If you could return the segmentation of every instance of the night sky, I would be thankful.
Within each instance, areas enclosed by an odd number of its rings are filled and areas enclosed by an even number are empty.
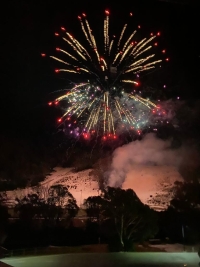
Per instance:
[[[171,61],[162,69],[162,79],[161,83],[166,83],[173,96],[180,95],[182,99],[199,98],[200,96],[199,80],[200,74],[200,39],[199,35],[200,31],[200,18],[199,9],[195,2],[190,0],[188,4],[175,4],[170,2],[149,0],[143,1],[117,1],[119,4],[112,4],[112,1],[30,1],[17,1],[7,1],[4,7],[1,26],[1,74],[2,78],[1,91],[1,125],[4,133],[14,135],[18,134],[24,136],[52,130],[55,123],[56,114],[47,105],[48,101],[53,98],[52,92],[56,90],[62,89],[67,86],[67,80],[55,74],[56,62],[51,62],[42,58],[40,53],[45,52],[49,53],[53,51],[57,45],[57,41],[53,33],[59,30],[62,25],[76,36],[76,32],[79,33],[79,24],[76,16],[83,12],[87,13],[90,24],[98,26],[98,23],[103,23],[104,11],[107,7],[111,13],[111,20],[116,21],[116,28],[121,29],[129,12],[133,12],[134,16],[134,23],[133,28],[139,24],[146,29],[147,33],[156,30],[160,30],[162,34],[162,39]]]

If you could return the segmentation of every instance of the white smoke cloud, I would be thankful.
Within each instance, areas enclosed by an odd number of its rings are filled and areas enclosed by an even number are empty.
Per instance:
[[[133,169],[135,165],[145,165],[143,166],[152,165],[156,165],[160,166],[167,165],[178,167],[180,165],[182,158],[182,149],[172,149],[170,140],[165,141],[157,138],[153,133],[147,135],[140,141],[138,140],[118,148],[114,151],[112,163],[111,168],[111,172],[109,177],[108,184],[110,186],[116,187],[121,186],[124,182],[128,173]]]

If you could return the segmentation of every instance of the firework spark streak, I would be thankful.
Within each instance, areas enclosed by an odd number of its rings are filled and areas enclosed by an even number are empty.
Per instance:
[[[78,136],[82,135],[87,138],[94,134],[100,136],[104,139],[111,138],[115,139],[120,131],[128,131],[132,130],[138,132],[148,124],[151,114],[161,110],[151,101],[143,97],[137,93],[134,87],[139,85],[138,81],[139,73],[155,68],[163,60],[155,58],[155,53],[151,53],[154,39],[161,34],[159,33],[152,35],[148,38],[144,38],[137,42],[134,39],[137,33],[136,29],[126,37],[128,24],[124,25],[118,38],[110,34],[109,24],[110,14],[106,9],[103,25],[103,39],[102,44],[97,42],[85,13],[78,17],[85,41],[80,42],[61,26],[61,34],[55,32],[55,36],[61,36],[66,48],[64,49],[56,48],[57,56],[50,55],[50,58],[58,62],[61,67],[55,70],[56,73],[63,72],[69,73],[75,85],[62,95],[48,104],[50,105],[62,102],[65,110],[63,115],[57,122],[65,125],[69,133]],[[102,51],[99,47],[103,47]]]

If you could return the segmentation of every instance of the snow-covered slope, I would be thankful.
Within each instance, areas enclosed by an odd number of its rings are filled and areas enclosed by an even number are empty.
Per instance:
[[[174,167],[166,166],[153,166],[135,165],[133,169],[128,173],[124,183],[123,182],[122,188],[126,189],[130,188],[134,190],[143,203],[150,205],[153,208],[159,210],[165,209],[167,207],[172,196],[172,190],[175,181],[180,181],[183,179]],[[60,184],[66,186],[76,199],[79,207],[87,197],[92,196],[98,195],[99,193],[98,183],[92,175],[92,170],[86,170],[74,173],[72,169],[68,168],[63,168],[57,167],[45,180],[36,187],[34,187],[23,189],[19,189],[12,191],[7,191],[7,196],[9,200],[9,204],[11,205],[15,203],[15,197],[21,198],[26,195],[32,193],[37,192],[43,198],[48,198],[48,191],[49,187],[53,185]]]
[[[19,199],[28,194],[31,194],[35,192],[39,194],[41,198],[48,198],[48,190],[52,185],[61,184],[64,186],[68,187],[69,192],[75,197],[79,206],[80,206],[87,197],[97,195],[99,195],[98,184],[90,174],[92,170],[86,170],[78,172],[73,172],[72,168],[64,168],[56,167],[52,173],[46,177],[47,178],[36,187],[31,187],[23,189],[17,189],[13,191],[7,191],[8,204],[13,205],[15,202],[15,198],[19,198]]]
[[[133,165],[131,171],[127,175],[126,179],[122,186],[123,190],[124,189],[132,188],[138,196],[143,203],[147,204],[153,208],[157,210],[161,210],[166,209],[169,203],[172,198],[174,185],[175,181],[183,181],[183,179],[175,167],[171,166],[167,166],[137,165]]]

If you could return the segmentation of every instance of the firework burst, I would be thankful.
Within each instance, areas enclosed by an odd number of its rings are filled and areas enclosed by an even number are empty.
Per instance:
[[[110,34],[109,25],[110,15],[108,10],[106,10],[103,26],[103,39],[101,44],[97,42],[85,13],[78,17],[82,31],[86,41],[86,46],[73,36],[62,26],[60,33],[54,34],[61,37],[66,48],[56,48],[56,55],[50,55],[50,58],[58,62],[61,67],[54,70],[57,73],[64,72],[69,74],[74,83],[73,87],[69,89],[62,95],[48,104],[51,105],[60,103],[64,104],[64,113],[62,117],[58,119],[58,123],[65,125],[64,130],[72,135],[78,136],[82,135],[86,138],[92,137],[90,135],[100,136],[104,139],[111,138],[115,139],[120,132],[125,131],[132,131],[140,134],[140,130],[149,124],[149,120],[152,114],[160,112],[160,108],[154,103],[148,99],[144,98],[138,93],[136,93],[135,87],[140,85],[138,79],[140,74],[154,68],[161,63],[162,59],[156,59],[155,55],[152,51],[152,47],[157,45],[156,39],[161,33],[151,34],[149,38],[144,38],[137,42],[135,39],[138,30],[134,30],[126,39],[125,34],[128,24],[123,25],[121,32],[117,38]]]

